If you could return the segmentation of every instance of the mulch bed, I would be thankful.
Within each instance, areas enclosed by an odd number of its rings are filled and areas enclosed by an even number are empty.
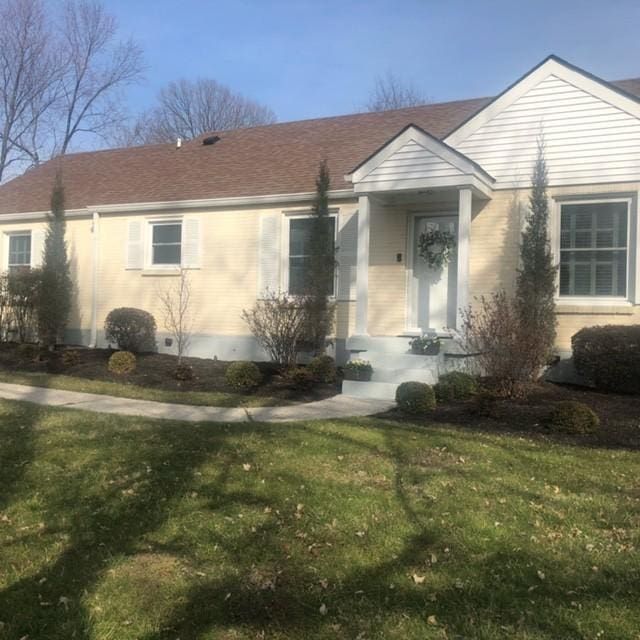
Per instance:
[[[613,394],[580,387],[550,383],[541,383],[534,386],[525,399],[499,400],[490,415],[478,410],[478,403],[474,400],[440,405],[421,422],[444,424],[490,431],[526,433],[539,437],[565,443],[573,443],[586,446],[623,448],[640,450],[640,396]],[[568,400],[579,401],[589,406],[598,414],[601,424],[597,433],[575,436],[553,433],[547,428],[547,419],[554,402]],[[394,418],[415,423],[416,419],[409,419],[395,410],[386,415]]]
[[[38,360],[22,359],[15,344],[0,344],[0,370],[59,374],[92,380],[98,380],[171,391],[188,391],[238,393],[225,384],[225,371],[230,362],[199,358],[183,358],[183,362],[191,366],[196,377],[190,381],[178,381],[174,376],[177,363],[176,356],[154,353],[138,354],[135,372],[124,377],[113,374],[107,368],[108,359],[113,354],[113,350],[80,348],[76,349],[80,357],[79,363],[71,366],[65,366],[62,361],[62,350],[57,350]],[[275,365],[271,363],[256,363],[263,374],[263,382],[251,395],[282,399],[287,401],[306,402],[327,398],[339,393],[340,387],[336,384],[316,384],[312,389],[304,390],[293,388],[284,381]]]

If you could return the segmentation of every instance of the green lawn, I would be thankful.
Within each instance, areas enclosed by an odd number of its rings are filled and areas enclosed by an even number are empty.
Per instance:
[[[281,398],[275,398],[259,395],[247,395],[218,391],[182,391],[140,386],[124,382],[122,383],[63,375],[51,374],[43,372],[0,371],[0,382],[26,385],[120,397],[170,403],[204,406],[243,407],[270,406],[292,404]]]
[[[638,639],[640,631],[640,457],[637,452],[555,444],[544,440],[437,426],[414,426],[378,419],[274,425],[194,425],[98,415],[2,401],[0,413],[0,638],[38,640],[145,640],[330,638],[349,639]]]

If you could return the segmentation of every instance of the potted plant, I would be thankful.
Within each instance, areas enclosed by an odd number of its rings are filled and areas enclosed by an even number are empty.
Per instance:
[[[373,369],[372,365],[368,361],[356,359],[357,360],[352,360],[346,363],[344,367],[344,375],[345,379],[359,381],[370,381],[372,375]]]
[[[428,336],[418,336],[412,339],[409,344],[412,353],[419,355],[438,355],[440,351],[440,339],[436,336]]]

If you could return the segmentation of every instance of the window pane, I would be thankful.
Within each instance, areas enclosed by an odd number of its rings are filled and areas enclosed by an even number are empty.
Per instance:
[[[308,267],[308,259],[311,249],[310,245],[314,226],[313,218],[296,218],[289,221],[289,293],[293,295],[300,295],[306,292],[306,283]],[[335,252],[335,217],[330,217],[328,221],[329,226],[330,252]],[[333,277],[331,294],[333,295]]]
[[[560,269],[560,294],[568,296],[626,296],[627,262],[627,250],[617,250],[615,251],[562,251]]]
[[[9,255],[8,264],[12,266],[23,265],[30,265],[31,261],[31,234],[28,235],[12,235],[9,239]]]
[[[306,258],[290,258],[289,271],[289,293],[293,295],[301,295],[305,293],[305,285],[308,263]]]
[[[177,243],[181,243],[181,223],[175,224],[157,224],[153,226],[153,244]]]
[[[153,265],[179,265],[181,262],[181,247],[178,243],[171,245],[157,245],[153,247]]]

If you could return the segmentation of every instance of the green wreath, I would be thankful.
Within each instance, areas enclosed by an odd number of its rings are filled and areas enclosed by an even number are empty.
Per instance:
[[[456,244],[456,240],[454,234],[449,231],[445,231],[438,229],[432,229],[421,233],[418,240],[418,246],[419,254],[427,263],[430,268],[441,269],[451,260]]]

